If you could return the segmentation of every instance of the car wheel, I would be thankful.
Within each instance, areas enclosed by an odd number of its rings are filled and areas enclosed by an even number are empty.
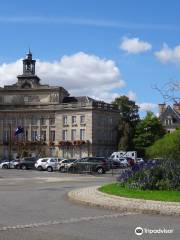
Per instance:
[[[38,166],[37,169],[37,170],[42,171],[43,170],[42,166]]]
[[[53,168],[52,167],[48,167],[47,170],[48,172],[52,172],[53,170]]]
[[[101,167],[100,166],[97,170],[98,175],[99,174],[101,174],[105,173],[104,169]]]
[[[8,169],[9,167],[9,166],[5,164],[1,167],[4,169]]]
[[[26,165],[22,165],[21,168],[23,170],[27,170],[27,166]]]

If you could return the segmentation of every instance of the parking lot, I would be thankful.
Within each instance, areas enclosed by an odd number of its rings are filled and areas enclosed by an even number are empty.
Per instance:
[[[5,240],[28,240],[32,239],[37,240],[62,240],[75,240],[79,239],[84,240],[90,240],[94,239],[101,240],[117,240],[121,239],[125,240],[138,239],[140,238],[134,234],[134,230],[137,226],[153,228],[161,227],[172,228],[174,229],[173,235],[156,235],[150,237],[147,234],[143,239],[179,239],[180,230],[179,229],[179,218],[171,217],[143,215],[129,212],[125,213],[93,207],[82,205],[78,203],[72,202],[67,198],[67,193],[71,190],[88,186],[101,185],[105,183],[114,181],[116,176],[107,173],[99,175],[81,174],[72,174],[53,172],[28,170],[0,169],[0,239]]]

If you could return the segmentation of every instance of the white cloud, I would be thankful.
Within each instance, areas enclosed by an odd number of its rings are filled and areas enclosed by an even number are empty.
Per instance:
[[[137,93],[132,92],[134,91],[129,91],[126,95],[130,100],[135,101],[137,97],[136,94]]]
[[[155,56],[163,63],[171,62],[176,63],[180,63],[180,45],[175,46],[174,48],[170,48],[166,43],[164,43],[161,50],[155,52]]]
[[[152,47],[150,43],[142,41],[138,38],[130,38],[124,37],[120,45],[120,49],[124,50],[125,51],[130,54],[133,53],[131,54],[136,54],[150,50]]]
[[[36,74],[42,79],[41,83],[51,85],[62,86],[69,91],[71,95],[87,95],[99,99],[111,102],[117,94],[113,93],[126,84],[122,79],[119,68],[116,65],[114,61],[100,58],[100,57],[94,55],[90,55],[80,52],[73,55],[68,56],[64,56],[58,61],[50,62],[37,60],[36,69]],[[15,83],[16,81],[15,77],[22,72],[22,61],[18,59],[15,63],[5,64],[0,65],[0,84],[1,86]]]
[[[140,111],[152,111],[157,109],[158,105],[153,103],[140,103],[138,104],[140,108]]]

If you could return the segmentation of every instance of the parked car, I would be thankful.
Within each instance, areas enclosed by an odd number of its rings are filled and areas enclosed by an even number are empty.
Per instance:
[[[130,164],[130,160],[126,158],[119,158],[120,166],[120,167],[125,168],[123,167],[128,167]]]
[[[48,159],[45,165],[45,169],[49,172],[51,172],[55,170],[58,170],[59,163],[64,159],[60,158],[56,158],[52,157]]]
[[[11,168],[16,168],[19,163],[19,160],[14,160],[10,161],[6,160],[4,161],[0,164],[0,168],[6,169]]]
[[[78,160],[76,159],[65,159],[61,161],[58,165],[58,169],[60,172],[64,172],[68,171],[69,167],[70,168],[74,161]]]
[[[120,161],[115,159],[108,158],[108,162],[110,169],[116,169],[121,167]]]
[[[46,169],[46,165],[47,161],[51,158],[41,158],[37,160],[35,164],[35,168],[40,171],[45,170]]]
[[[68,171],[71,172],[80,172],[78,173],[85,172],[96,172],[100,174],[102,174],[109,170],[110,169],[107,158],[101,157],[86,157],[88,158],[83,158],[73,162],[71,166],[69,167]]]
[[[18,169],[26,170],[29,169],[33,169],[35,167],[35,163],[37,159],[34,157],[25,157],[21,159],[17,166]]]

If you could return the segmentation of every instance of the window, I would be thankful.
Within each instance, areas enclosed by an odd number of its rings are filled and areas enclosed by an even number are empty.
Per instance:
[[[41,162],[47,162],[48,159],[42,159]]]
[[[25,133],[25,140],[28,140],[28,130],[26,130]]]
[[[80,140],[85,140],[85,129],[80,129]]]
[[[80,123],[83,124],[85,123],[85,115],[81,115],[80,118]]]
[[[41,131],[41,140],[46,141],[46,131]]]
[[[68,123],[68,119],[66,114],[64,117],[63,115],[63,125],[67,125]]]
[[[56,159],[50,159],[50,162],[55,163],[56,161]]]
[[[63,141],[67,141],[67,140],[68,136],[67,138],[68,132],[67,130],[63,130],[62,134],[63,136]]]
[[[54,117],[49,119],[49,123],[50,125],[54,125],[55,123],[55,118]]]
[[[32,131],[31,141],[32,139],[32,141],[36,141],[37,139],[37,131]]]
[[[3,141],[6,142],[8,141],[9,135],[8,137],[9,133],[8,131],[4,131],[3,134]]]
[[[76,116],[72,116],[72,124],[76,124]]]
[[[50,135],[49,140],[51,141],[55,141],[55,131],[53,129],[51,132],[50,130]]]
[[[76,140],[76,129],[72,129],[71,132],[71,140]]]
[[[38,120],[36,119],[38,118],[34,117],[31,119],[31,124],[33,125],[37,125]]]
[[[167,118],[169,119],[165,119],[165,125],[172,125],[173,122],[171,118]]]
[[[46,125],[46,119],[45,118],[41,118],[41,125]]]

